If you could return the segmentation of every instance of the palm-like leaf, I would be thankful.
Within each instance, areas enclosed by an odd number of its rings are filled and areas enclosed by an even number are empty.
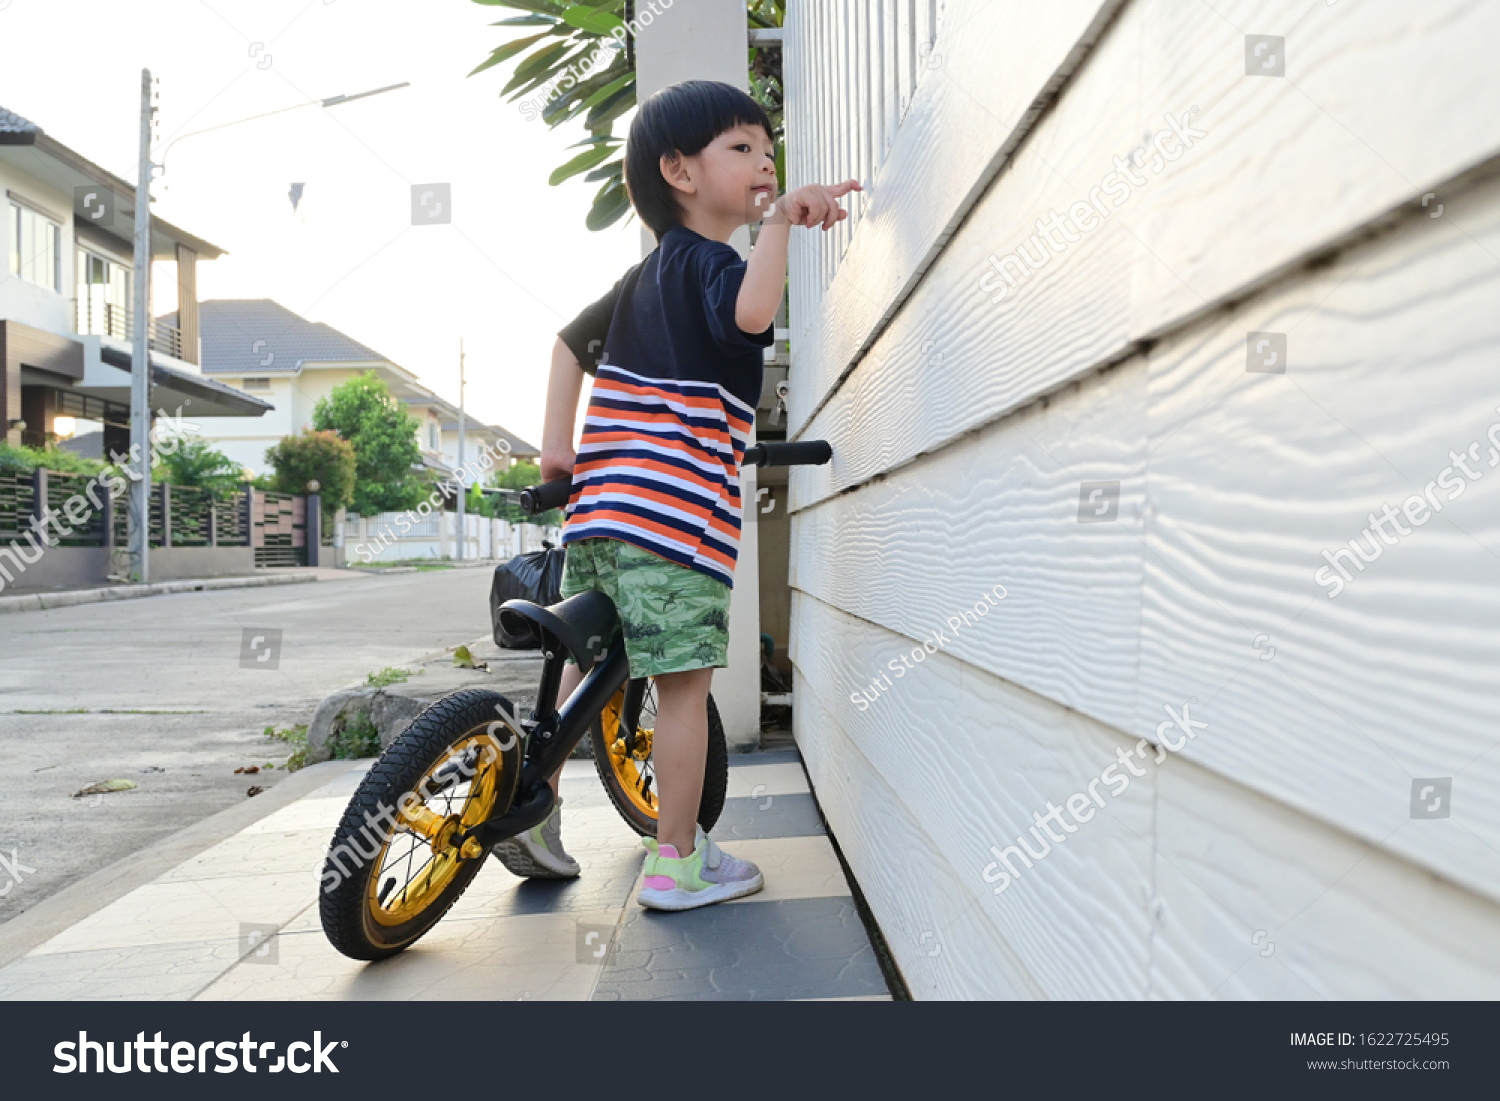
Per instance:
[[[546,87],[541,117],[551,129],[580,117],[591,136],[573,145],[579,151],[549,174],[549,184],[556,185],[581,175],[586,182],[600,183],[585,220],[589,230],[604,230],[631,210],[623,180],[622,142],[612,134],[614,124],[636,105],[636,79],[630,42],[596,70],[579,73],[603,48],[614,49],[615,32],[625,26],[626,0],[473,0],[485,6],[508,8],[527,13],[491,25],[521,29],[548,28],[503,45],[472,71],[470,76],[513,59],[532,46],[537,48],[519,61],[500,94],[514,101]],[[773,125],[779,187],[785,189],[780,50],[750,49],[750,94],[765,107]],[[751,27],[775,27],[783,25],[786,0],[747,0],[747,21]]]

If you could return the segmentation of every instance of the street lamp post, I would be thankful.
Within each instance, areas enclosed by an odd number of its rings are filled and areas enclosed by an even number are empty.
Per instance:
[[[352,95],[341,95],[307,102],[178,136],[163,149],[160,165],[151,160],[151,126],[155,109],[151,104],[151,77],[149,69],[142,69],[138,180],[135,201],[134,271],[131,400],[131,461],[136,465],[127,514],[130,573],[137,582],[149,581],[149,518],[151,493],[150,388],[150,184],[158,168],[164,173],[167,154],[177,142],[193,136],[315,104],[327,108],[410,86],[408,81]]]

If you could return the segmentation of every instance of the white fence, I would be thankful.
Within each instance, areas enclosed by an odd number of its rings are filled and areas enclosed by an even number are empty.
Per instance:
[[[458,517],[455,512],[433,512],[424,517],[411,513],[384,513],[369,517],[348,515],[343,523],[342,534],[346,562],[352,565],[415,559],[451,559],[459,556]],[[463,557],[469,560],[507,560],[517,555],[542,550],[543,540],[559,546],[562,528],[528,523],[515,523],[471,515],[465,515]]]

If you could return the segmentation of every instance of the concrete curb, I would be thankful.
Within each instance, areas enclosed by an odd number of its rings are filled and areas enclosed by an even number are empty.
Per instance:
[[[407,682],[381,687],[355,684],[331,693],[320,702],[308,726],[307,741],[309,761],[327,761],[331,755],[330,743],[338,732],[361,718],[374,725],[382,750],[388,747],[422,711],[439,699],[465,688],[483,688],[502,693],[514,702],[531,699],[532,691],[518,691],[516,682],[522,675],[511,662],[525,662],[527,668],[540,665],[541,656],[538,651],[496,652],[489,638],[481,637],[466,644],[470,650],[490,664],[490,673],[482,678],[450,666],[455,646],[434,651],[408,663],[428,674]],[[591,758],[587,737],[574,748],[573,759]]]
[[[0,925],[0,968],[14,961],[78,922],[207,849],[312,792],[350,770],[370,763],[365,761],[347,760],[309,766],[286,777],[258,796],[211,815],[73,883]]]
[[[279,575],[194,579],[142,584],[127,584],[111,587],[0,597],[0,614],[45,610],[113,600],[133,599],[161,594],[270,586],[319,581],[316,574]]]

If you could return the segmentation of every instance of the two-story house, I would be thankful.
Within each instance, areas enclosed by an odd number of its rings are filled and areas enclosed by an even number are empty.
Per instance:
[[[53,139],[33,122],[0,108],[0,245],[7,259],[0,280],[0,440],[37,447],[77,432],[99,431],[104,455],[129,453],[135,187]],[[172,322],[154,321],[150,331],[150,409],[203,428],[203,419],[234,418],[252,422],[270,409],[270,403],[205,376],[200,367],[196,264],[222,255],[224,250],[153,215],[151,222],[151,259],[175,264],[176,306]]]
[[[205,375],[269,404],[271,410],[263,416],[218,419],[204,434],[215,447],[246,468],[259,473],[267,468],[265,451],[286,435],[295,435],[311,425],[316,404],[338,386],[370,370],[385,382],[394,398],[418,419],[416,434],[424,464],[446,480],[457,465],[457,408],[420,383],[415,374],[359,341],[323,323],[308,320],[270,299],[212,300],[201,302],[199,318]],[[472,461],[483,447],[503,439],[511,446],[510,459],[537,459],[539,450],[497,426],[481,424],[469,417],[466,432],[466,459]],[[169,325],[177,324],[176,314],[162,319]]]

